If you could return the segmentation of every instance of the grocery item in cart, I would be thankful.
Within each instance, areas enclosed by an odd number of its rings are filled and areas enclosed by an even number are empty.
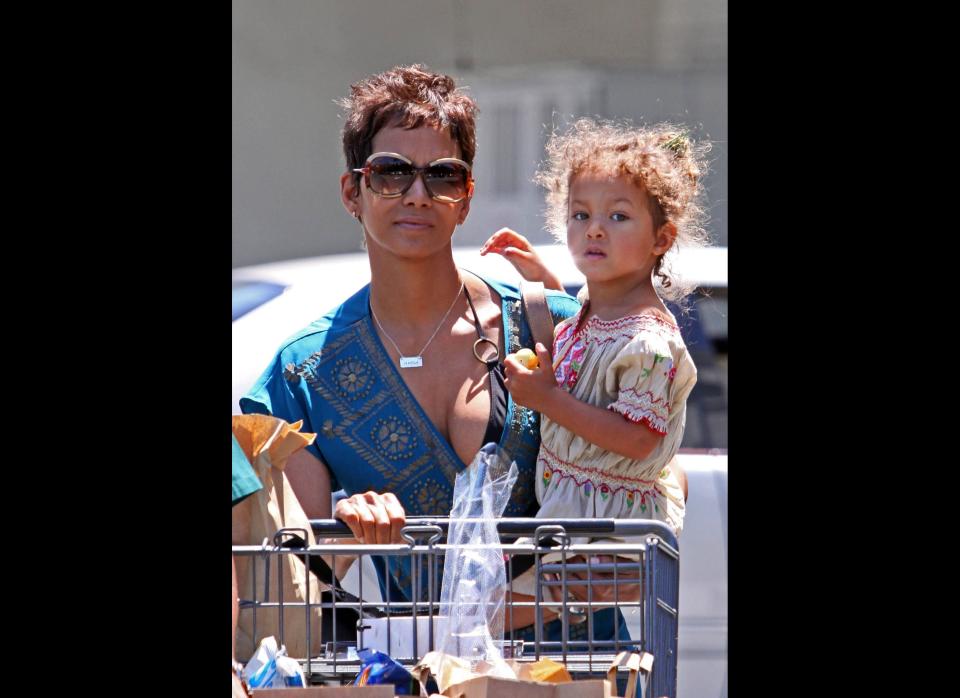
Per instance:
[[[438,616],[421,615],[416,618],[408,616],[395,616],[376,618],[364,618],[363,623],[364,628],[363,639],[364,646],[379,649],[401,660],[422,655],[424,650],[430,647],[430,626],[432,625],[434,639],[439,637],[439,624],[442,619]],[[415,652],[413,640],[413,629],[416,624],[416,647],[419,652]]]
[[[299,662],[287,656],[286,648],[282,646],[278,649],[274,636],[267,636],[260,644],[257,651],[245,667],[241,676],[251,689],[260,688],[274,688],[301,687],[305,685],[304,677]]]
[[[361,660],[361,669],[354,682],[354,686],[361,686],[385,684],[391,684],[396,695],[420,695],[420,684],[409,671],[386,654],[372,649],[366,648],[358,651],[358,655]]]
[[[497,524],[505,509],[518,474],[518,467],[496,443],[487,443],[477,454],[470,465],[456,476],[441,588],[440,609],[436,649],[448,655],[464,658],[471,662],[484,661],[503,664],[503,657],[497,646],[503,639],[506,575]]]
[[[649,677],[653,661],[652,654],[625,652],[620,653],[607,668],[606,679],[586,679],[574,680],[563,664],[545,657],[533,663],[512,661],[506,663],[510,673],[503,675],[492,675],[493,665],[486,662],[469,663],[465,660],[435,652],[429,652],[411,672],[423,684],[426,678],[435,679],[444,698],[514,698],[519,695],[528,698],[616,698],[618,669],[623,666],[628,672],[625,696],[632,698],[647,698],[649,686],[644,683],[642,695],[636,692],[640,671]]]
[[[264,557],[236,556],[236,572],[239,597],[246,601],[266,602],[281,599],[292,604],[283,609],[283,623],[280,622],[280,609],[276,606],[249,607],[241,603],[237,625],[236,656],[241,662],[252,655],[260,639],[272,635],[285,645],[293,658],[319,654],[323,648],[321,640],[321,586],[316,578],[306,578],[310,573],[302,561],[293,555]],[[233,433],[264,487],[232,508],[233,545],[259,545],[265,540],[272,540],[275,533],[282,528],[300,529],[308,545],[314,545],[315,541],[309,522],[285,474],[286,464],[291,455],[313,442],[317,435],[300,431],[302,421],[290,424],[276,417],[250,414],[232,416]],[[307,617],[303,608],[293,604],[307,601],[316,605],[310,612],[311,647],[307,647]]]

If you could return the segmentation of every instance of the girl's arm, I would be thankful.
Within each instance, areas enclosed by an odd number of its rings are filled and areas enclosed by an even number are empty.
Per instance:
[[[660,442],[663,436],[642,424],[633,423],[618,413],[582,402],[558,386],[550,366],[550,359],[542,343],[537,343],[536,352],[541,366],[533,370],[528,370],[512,357],[504,359],[505,383],[515,402],[546,415],[554,422],[603,449],[637,460],[645,459]]]
[[[502,228],[491,236],[481,247],[480,254],[485,255],[491,252],[499,254],[508,260],[526,281],[540,281],[544,283],[545,288],[563,291],[564,289],[558,277],[546,267],[530,242],[523,236],[508,228]]]

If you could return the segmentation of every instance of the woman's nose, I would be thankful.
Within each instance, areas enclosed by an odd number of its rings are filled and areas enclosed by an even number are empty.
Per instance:
[[[432,200],[430,195],[426,188],[423,172],[417,172],[413,181],[409,188],[405,193],[403,198],[405,203],[409,203],[417,205],[423,205],[428,204]]]

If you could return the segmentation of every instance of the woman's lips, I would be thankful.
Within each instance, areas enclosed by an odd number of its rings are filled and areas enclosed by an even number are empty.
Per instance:
[[[423,219],[413,218],[404,218],[396,220],[395,225],[405,228],[412,229],[424,229],[432,226],[428,221]]]
[[[591,259],[601,259],[606,257],[605,253],[599,250],[593,249],[589,249],[584,252],[584,257]]]

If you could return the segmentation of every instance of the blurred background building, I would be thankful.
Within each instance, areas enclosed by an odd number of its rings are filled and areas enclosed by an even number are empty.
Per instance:
[[[692,127],[693,135],[714,142],[706,184],[713,244],[727,245],[727,75],[727,0],[353,0],[233,0],[233,169],[233,266],[361,249],[359,229],[340,204],[338,179],[345,166],[340,146],[341,115],[333,100],[347,95],[351,83],[395,65],[422,62],[468,86],[480,105],[475,172],[477,191],[468,221],[456,233],[455,245],[478,245],[504,224],[519,230],[536,243],[549,241],[542,219],[543,195],[531,181],[549,131],[583,115],[648,122],[671,119]]]

